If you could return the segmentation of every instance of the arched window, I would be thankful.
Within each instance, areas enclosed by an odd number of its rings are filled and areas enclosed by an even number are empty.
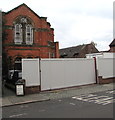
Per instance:
[[[16,24],[15,27],[15,39],[14,40],[15,44],[21,44],[22,42],[22,25],[20,24]]]
[[[33,30],[32,26],[28,24],[26,27],[26,44],[30,44],[29,45],[33,44]]]
[[[32,21],[28,18],[24,17],[20,17],[16,19],[15,22],[15,30],[14,43],[17,44],[21,44],[24,43],[22,44],[32,45],[33,43],[33,30]]]

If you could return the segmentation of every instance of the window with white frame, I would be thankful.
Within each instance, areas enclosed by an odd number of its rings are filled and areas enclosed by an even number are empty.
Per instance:
[[[20,24],[16,24],[15,27],[15,39],[14,40],[15,44],[21,44],[22,42],[22,25]]]
[[[16,19],[15,23],[14,27],[15,25],[14,30],[15,33],[14,38],[14,43],[16,44],[20,44],[24,43],[22,44],[32,45],[33,43],[33,27],[31,23],[31,20],[25,17],[21,17],[21,18]]]
[[[32,26],[28,24],[26,27],[26,44],[30,45],[33,44],[33,30]]]

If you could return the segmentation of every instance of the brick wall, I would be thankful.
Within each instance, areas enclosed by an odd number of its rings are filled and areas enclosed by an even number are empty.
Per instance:
[[[80,52],[78,56],[76,57],[81,58],[85,58],[86,56],[86,54],[94,53],[98,53],[99,52],[93,44],[87,44]]]
[[[105,78],[105,79],[101,77],[103,76],[98,76],[98,80],[99,84],[103,84],[114,83],[115,82],[115,78],[114,77],[110,78]]]
[[[54,37],[54,30],[51,26],[49,22],[47,22],[47,18],[45,17],[41,17],[39,16],[26,5],[24,4],[23,4],[6,13],[3,17],[5,21],[5,26],[6,30],[5,31],[7,34],[7,38],[8,39],[4,40],[3,45],[5,46],[5,50],[8,56],[12,58],[12,60],[13,62],[16,57],[17,56],[21,56],[23,58],[27,58],[28,56],[42,58],[48,58],[53,56],[50,55],[54,54],[53,57],[59,57],[58,56],[59,46],[56,44],[55,46]],[[19,17],[26,17],[32,21],[32,26],[33,24],[34,30],[33,36],[34,41],[33,45],[15,45],[14,42],[14,21]],[[49,46],[49,41],[54,44],[50,44]]]
[[[115,52],[115,46],[111,47],[110,48],[110,52]]]
[[[27,87],[26,86],[25,91],[26,96],[28,94],[39,93],[40,91],[40,86],[32,86],[31,87]]]

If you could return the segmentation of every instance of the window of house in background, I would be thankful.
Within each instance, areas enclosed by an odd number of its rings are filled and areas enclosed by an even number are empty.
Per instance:
[[[21,18],[16,19],[15,23],[15,27],[14,32],[15,30],[14,43],[17,44],[23,44],[32,45],[33,43],[33,27],[30,20],[29,19],[25,17],[21,17]]]

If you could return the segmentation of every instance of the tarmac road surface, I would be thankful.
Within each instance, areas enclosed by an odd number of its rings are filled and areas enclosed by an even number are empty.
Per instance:
[[[110,91],[106,91],[94,93],[84,94],[76,96],[65,98],[56,99],[48,101],[32,103],[20,105],[11,106],[7,107],[3,107],[3,118],[113,118],[113,105],[115,100],[113,96],[115,93],[115,91],[113,90],[108,90]]]

